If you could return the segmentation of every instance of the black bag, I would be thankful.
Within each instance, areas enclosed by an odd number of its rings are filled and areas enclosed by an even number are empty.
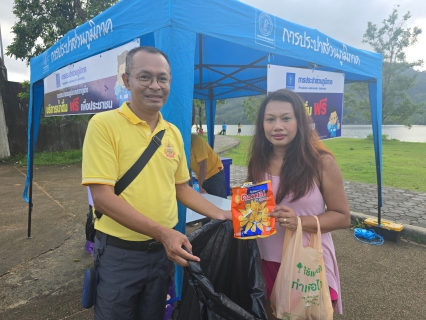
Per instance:
[[[89,309],[90,308],[95,304],[96,296],[97,292],[96,292],[98,281],[98,274],[96,269],[93,265],[85,271],[83,282],[82,300],[82,304],[83,308]]]
[[[90,210],[87,214],[86,224],[85,228],[86,236],[86,240],[91,242],[94,243],[94,242],[96,231],[94,227],[94,219],[91,207]]]
[[[264,308],[266,287],[262,271],[260,255],[257,245],[256,240],[238,240],[233,237],[233,231],[232,222],[217,220],[209,223],[189,234],[188,237],[192,245],[193,254],[200,257],[201,263],[190,262],[189,267],[185,268],[182,293],[182,298],[176,318],[182,320],[200,320],[209,319],[219,320],[223,319],[232,320],[253,320],[268,319]]]

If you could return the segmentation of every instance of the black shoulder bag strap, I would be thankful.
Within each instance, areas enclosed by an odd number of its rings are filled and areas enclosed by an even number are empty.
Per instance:
[[[133,165],[119,180],[115,185],[114,190],[115,194],[118,195],[122,193],[126,188],[136,177],[143,169],[147,163],[151,158],[160,145],[165,132],[164,128],[156,134],[152,139],[149,145],[144,151],[140,157]],[[95,210],[96,217],[99,219],[103,216],[99,211]]]

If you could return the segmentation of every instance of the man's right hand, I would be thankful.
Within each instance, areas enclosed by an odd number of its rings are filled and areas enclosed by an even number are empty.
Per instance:
[[[192,246],[187,237],[183,234],[175,230],[171,229],[166,229],[159,240],[163,245],[166,251],[168,258],[180,266],[184,267],[188,266],[187,260],[190,260],[199,262],[200,260],[199,258],[189,253],[182,248],[185,247],[190,253],[192,250]]]

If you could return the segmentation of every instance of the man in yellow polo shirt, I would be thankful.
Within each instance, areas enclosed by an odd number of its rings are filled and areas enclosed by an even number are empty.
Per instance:
[[[181,134],[175,126],[165,121],[160,112],[170,93],[171,73],[168,58],[164,53],[153,47],[138,47],[128,52],[123,80],[126,87],[131,93],[131,101],[125,103],[118,109],[97,114],[91,120],[88,127],[83,148],[82,184],[90,187],[95,209],[104,215],[95,221],[96,236],[94,254],[99,276],[95,309],[95,319],[163,319],[167,292],[173,262],[185,267],[188,260],[199,261],[199,258],[185,251],[182,247],[186,248],[191,252],[192,247],[186,236],[173,229],[178,220],[176,199],[189,208],[213,219],[231,219],[230,212],[221,210],[206,200],[186,183],[189,179]],[[153,136],[164,129],[165,133],[160,146],[141,172],[118,197],[113,191],[116,183],[136,161],[149,144]]]

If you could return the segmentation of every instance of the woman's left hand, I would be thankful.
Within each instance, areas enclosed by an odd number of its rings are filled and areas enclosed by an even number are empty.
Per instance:
[[[276,223],[278,223],[281,227],[294,231],[297,229],[298,220],[296,214],[292,208],[283,205],[279,205],[274,208],[274,210],[268,215],[276,218]]]

